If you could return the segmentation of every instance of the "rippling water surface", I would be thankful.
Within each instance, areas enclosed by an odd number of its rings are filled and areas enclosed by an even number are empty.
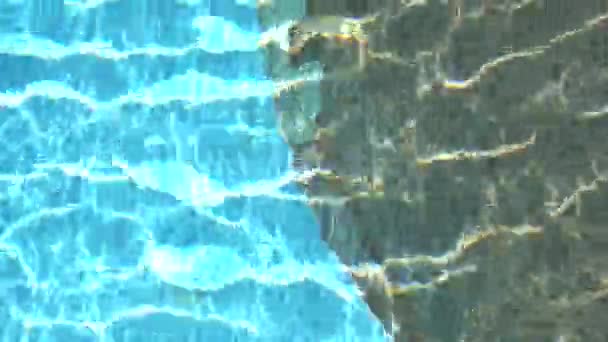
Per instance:
[[[290,152],[276,130],[271,94],[276,86],[263,75],[263,57],[256,44],[259,37],[254,1],[220,0],[193,1],[179,0],[82,0],[4,0],[0,6],[0,341],[382,341],[381,329],[357,295],[353,284],[343,273],[334,254],[320,241],[315,219],[292,181],[294,174],[289,167]]]

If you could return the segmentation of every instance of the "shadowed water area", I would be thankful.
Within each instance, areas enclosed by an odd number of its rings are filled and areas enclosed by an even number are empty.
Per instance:
[[[266,44],[269,71],[275,81],[305,74],[319,75],[304,82],[292,82],[274,94],[281,131],[296,157],[296,167],[305,175],[299,179],[321,226],[321,236],[351,271],[371,309],[397,341],[606,341],[608,334],[604,321],[608,314],[607,244],[608,240],[608,62],[608,2],[601,0],[570,1],[502,0],[389,0],[381,1],[302,1],[304,16],[293,16],[286,2],[277,1],[261,8],[260,15],[264,28],[281,28],[287,38],[270,40]],[[320,96],[318,105],[310,100]]]

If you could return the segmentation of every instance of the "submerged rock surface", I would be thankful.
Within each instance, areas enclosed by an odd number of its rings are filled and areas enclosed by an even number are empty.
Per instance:
[[[296,166],[305,171],[301,182],[322,226],[322,236],[354,274],[371,309],[398,341],[603,341],[608,339],[608,328],[602,323],[608,315],[608,130],[608,5],[607,1],[464,0],[344,1],[267,2],[260,5],[260,16],[268,29],[283,24],[284,42],[265,41],[269,72],[280,85],[274,98],[284,136],[294,152]],[[293,18],[294,8],[300,8],[305,15]]]

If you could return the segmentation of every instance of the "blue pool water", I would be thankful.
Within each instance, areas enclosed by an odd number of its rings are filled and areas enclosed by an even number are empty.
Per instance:
[[[349,278],[344,275],[335,255],[320,241],[317,224],[302,195],[293,184],[294,173],[289,167],[290,152],[277,132],[271,96],[276,86],[264,76],[263,56],[256,46],[260,35],[253,1],[206,0],[5,0],[0,2],[0,341],[384,341],[381,325],[372,317]]]

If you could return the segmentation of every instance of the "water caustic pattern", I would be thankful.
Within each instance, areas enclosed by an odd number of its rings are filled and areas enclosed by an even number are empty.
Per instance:
[[[3,1],[0,10],[0,288],[0,341],[384,341],[380,324],[373,319],[335,257],[321,241],[312,213],[294,184],[288,148],[277,132],[271,96],[276,86],[264,76],[255,5],[241,1],[85,1]]]

